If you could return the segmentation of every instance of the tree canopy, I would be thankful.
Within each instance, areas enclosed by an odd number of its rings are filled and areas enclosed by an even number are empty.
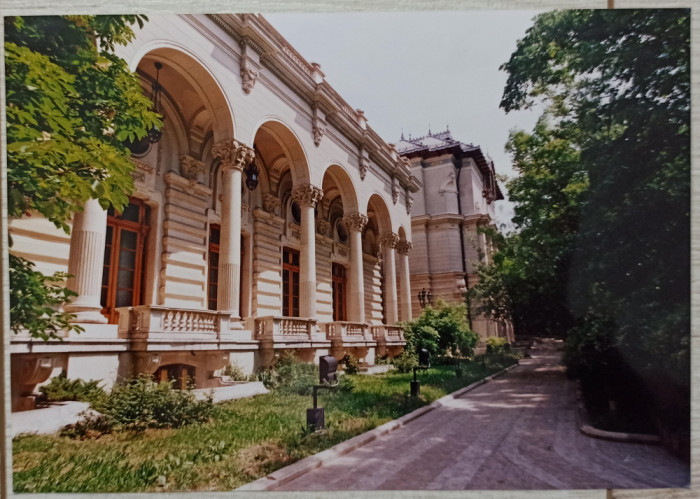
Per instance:
[[[72,214],[81,210],[88,199],[97,199],[105,209],[113,205],[118,211],[126,204],[133,189],[132,164],[124,141],[134,141],[144,136],[150,128],[161,124],[149,101],[143,94],[137,78],[114,52],[115,45],[128,43],[134,36],[132,24],[144,25],[145,16],[35,16],[4,18],[7,134],[7,206],[10,219],[39,213],[67,233]],[[69,316],[51,310],[71,297],[71,292],[56,285],[66,278],[62,273],[49,277],[33,270],[33,263],[12,255],[10,259],[11,323],[13,331],[28,329],[33,336],[53,337],[68,324]]]
[[[500,106],[507,112],[541,105],[546,110],[532,132],[513,131],[508,144],[519,176],[508,183],[510,198],[514,201],[516,234],[506,238],[492,268],[482,270],[483,283],[475,290],[490,306],[505,305],[516,321],[537,316],[545,320],[524,325],[533,334],[541,328],[568,336],[566,361],[570,371],[576,375],[613,378],[625,371],[643,378],[659,397],[664,385],[689,389],[690,263],[690,18],[688,9],[649,10],[568,10],[540,14],[503,67],[509,75]],[[493,290],[500,281],[511,295],[506,301]]]

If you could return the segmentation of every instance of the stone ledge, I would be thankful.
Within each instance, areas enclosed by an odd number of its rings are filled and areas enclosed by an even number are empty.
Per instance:
[[[661,436],[653,434],[645,434],[622,432],[615,432],[599,429],[592,426],[588,418],[588,414],[583,402],[580,386],[578,384],[576,393],[577,403],[577,422],[581,433],[591,437],[614,441],[632,443],[657,444],[662,444]]]
[[[308,457],[242,486],[234,490],[249,491],[269,491],[285,484],[314,469],[322,466],[326,462],[333,458],[342,456],[392,431],[401,427],[427,413],[442,406],[447,402],[468,392],[517,367],[518,363],[514,365],[445,396],[429,404],[399,418],[388,422],[374,429],[359,435],[326,450]]]

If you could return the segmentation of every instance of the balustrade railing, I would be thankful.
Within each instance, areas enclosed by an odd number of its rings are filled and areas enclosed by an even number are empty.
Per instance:
[[[189,335],[204,339],[218,339],[224,334],[230,331],[230,314],[223,312],[204,310],[177,309],[168,307],[144,305],[143,306],[125,307],[119,309],[119,337],[146,337],[156,335],[167,335],[184,336]]]
[[[405,341],[403,333],[403,329],[401,326],[391,325],[379,325],[377,326],[372,326],[371,329],[372,337],[379,342],[401,342]]]
[[[316,328],[316,321],[312,319],[300,318],[278,317],[264,317],[255,319],[255,339],[260,340],[272,339],[273,341],[298,340],[311,340]]]
[[[370,340],[372,339],[367,324],[363,323],[340,321],[330,322],[325,324],[327,339],[332,340],[343,340],[347,341]]]

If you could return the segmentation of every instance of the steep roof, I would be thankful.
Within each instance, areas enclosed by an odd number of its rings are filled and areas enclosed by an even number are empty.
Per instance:
[[[406,139],[403,134],[395,146],[396,151],[402,156],[409,159],[415,157],[425,158],[451,153],[458,157],[468,157],[473,159],[487,182],[491,181],[495,185],[496,199],[503,199],[503,195],[498,184],[495,179],[495,168],[492,160],[481,151],[481,146],[459,142],[452,137],[451,133],[448,129],[442,132],[433,133],[429,130],[428,134],[422,137]]]

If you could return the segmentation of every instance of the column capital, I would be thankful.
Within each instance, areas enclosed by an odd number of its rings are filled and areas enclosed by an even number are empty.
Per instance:
[[[231,168],[240,171],[254,159],[255,153],[253,149],[234,139],[228,139],[212,146],[212,156],[221,160],[223,168]]]
[[[407,255],[412,249],[412,243],[407,241],[399,241],[396,245],[396,249],[399,254],[403,255]]]
[[[301,206],[307,206],[314,207],[323,199],[323,190],[310,184],[303,184],[294,188],[291,193],[292,199]]]
[[[358,212],[355,212],[346,214],[343,218],[342,221],[346,227],[350,231],[355,231],[362,232],[362,231],[368,222],[368,217],[365,215]]]
[[[379,241],[382,248],[395,248],[400,241],[400,237],[396,234],[392,232],[387,232],[382,235]]]

